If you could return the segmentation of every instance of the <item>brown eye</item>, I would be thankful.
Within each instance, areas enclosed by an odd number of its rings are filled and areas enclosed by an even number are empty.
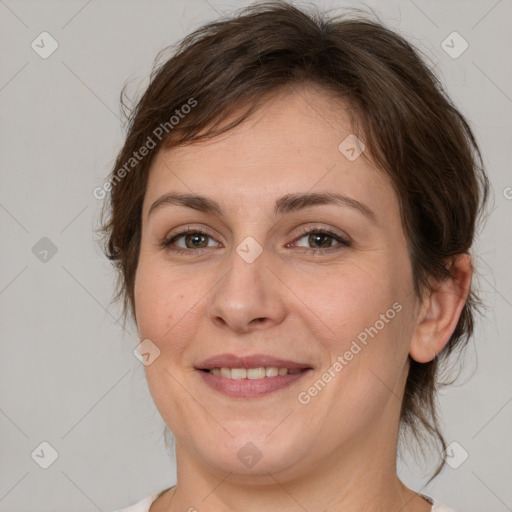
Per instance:
[[[341,236],[335,233],[329,231],[316,229],[305,232],[302,236],[295,241],[294,245],[307,248],[314,251],[325,249],[338,248],[338,246],[350,246],[350,242]],[[306,240],[305,243],[300,243],[301,240]]]
[[[198,230],[189,230],[177,234],[163,241],[161,246],[171,251],[179,253],[193,253],[197,250],[205,249],[215,247],[217,243],[209,234]]]
[[[318,247],[322,248],[326,248],[331,246],[333,237],[329,235],[320,233],[315,233],[308,235],[308,241],[310,245],[314,248]]]
[[[186,247],[191,249],[198,248],[203,248],[208,246],[208,235],[201,233],[194,233],[190,234],[186,234],[184,238]]]

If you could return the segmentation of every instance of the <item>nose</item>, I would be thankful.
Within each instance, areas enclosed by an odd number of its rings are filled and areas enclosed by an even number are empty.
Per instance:
[[[221,277],[211,293],[208,308],[208,314],[212,323],[218,327],[242,334],[257,330],[270,328],[281,323],[286,315],[286,305],[284,300],[286,291],[282,281],[276,277],[276,269],[270,269],[271,261],[264,250],[252,263],[243,258],[240,254],[233,250]]]

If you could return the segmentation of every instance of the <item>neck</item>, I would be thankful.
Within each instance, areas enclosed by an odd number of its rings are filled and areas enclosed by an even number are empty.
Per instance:
[[[327,512],[348,511],[353,512],[395,510],[406,512],[429,512],[432,508],[427,502],[402,484],[396,473],[396,441],[385,446],[381,441],[376,444],[368,442],[367,433],[362,432],[358,442],[353,442],[350,447],[344,446],[315,464],[306,460],[307,469],[300,474],[295,467],[293,475],[290,470],[272,473],[262,471],[253,475],[240,475],[209,468],[191,455],[180,443],[176,442],[178,484],[164,502],[168,506],[154,507],[150,510],[172,512],[179,510],[210,512],[235,512],[243,508],[244,512],[279,509],[284,512],[291,512],[321,510]],[[379,439],[390,439],[384,435]]]

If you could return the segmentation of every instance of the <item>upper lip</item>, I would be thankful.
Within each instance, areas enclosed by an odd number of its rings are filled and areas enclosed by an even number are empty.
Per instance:
[[[260,354],[256,354],[243,356],[239,356],[232,354],[220,354],[206,359],[196,365],[196,369],[231,368],[243,368],[268,367],[272,366],[281,368],[296,369],[308,369],[312,367],[307,364],[275,357],[270,355]]]

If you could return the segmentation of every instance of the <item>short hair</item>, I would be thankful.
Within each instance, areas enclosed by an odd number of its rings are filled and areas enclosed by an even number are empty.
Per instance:
[[[450,279],[449,262],[455,255],[468,253],[473,242],[476,224],[488,196],[489,184],[476,140],[468,123],[446,94],[440,82],[424,62],[420,52],[402,37],[382,24],[357,14],[329,17],[313,6],[309,11],[280,1],[255,3],[228,17],[206,24],[184,38],[177,46],[172,57],[154,67],[149,85],[130,114],[126,138],[110,176],[109,195],[102,230],[106,240],[105,253],[118,269],[118,298],[123,298],[125,320],[128,308],[135,314],[134,285],[140,247],[142,207],[151,164],[158,150],[208,139],[230,130],[248,118],[269,96],[289,87],[309,84],[318,86],[348,104],[353,131],[365,143],[367,153],[380,170],[388,175],[397,195],[412,268],[415,293],[420,297],[432,290],[432,283]],[[473,332],[474,315],[480,302],[473,283],[456,327],[443,351],[431,362],[420,364],[411,359],[400,416],[401,427],[412,432],[419,442],[433,440],[444,450],[446,445],[438,424],[436,391],[441,384],[438,377],[440,365],[455,348],[462,349]],[[133,158],[139,149],[151,145],[146,158]],[[228,124],[222,122],[236,113],[236,117]],[[442,460],[432,478],[443,468]],[[124,105],[124,88],[120,99]]]

